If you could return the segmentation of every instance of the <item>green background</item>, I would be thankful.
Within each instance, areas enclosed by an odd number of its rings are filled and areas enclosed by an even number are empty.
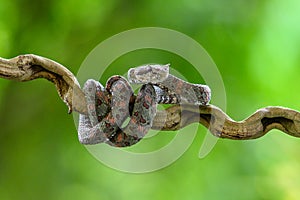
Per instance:
[[[202,159],[197,158],[206,130],[201,126],[195,139],[189,149],[174,163],[166,168],[148,174],[130,174],[117,171],[106,166],[95,159],[77,139],[77,134],[72,115],[68,115],[66,106],[59,98],[53,85],[45,80],[38,80],[22,83],[0,79],[0,199],[158,199],[300,199],[300,172],[300,140],[274,130],[262,138],[250,141],[240,141],[220,140],[209,155]],[[300,2],[296,0],[266,0],[260,1],[232,0],[224,1],[220,0],[150,1],[98,1],[88,0],[20,1],[2,0],[0,6],[0,56],[6,58],[14,57],[20,54],[31,53],[44,56],[57,61],[68,67],[75,75],[88,53],[100,42],[122,31],[139,27],[163,27],[179,31],[193,38],[203,46],[214,60],[223,78],[227,96],[227,112],[233,119],[242,120],[259,108],[271,105],[280,105],[299,110],[300,104],[299,88],[300,60]],[[124,73],[118,66],[134,66],[144,61],[163,63],[171,63],[192,82],[202,82],[201,78],[195,79],[194,75],[185,68],[189,65],[178,56],[159,51],[145,50],[126,55],[115,61],[101,82],[113,74]],[[164,142],[171,140],[175,133],[163,133],[149,139]]]

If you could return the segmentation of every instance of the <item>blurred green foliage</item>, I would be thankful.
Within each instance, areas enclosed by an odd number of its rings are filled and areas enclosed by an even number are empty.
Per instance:
[[[274,130],[263,138],[251,141],[241,141],[219,140],[211,153],[203,159],[198,158],[199,147],[202,143],[206,129],[201,126],[193,143],[180,159],[168,167],[158,171],[146,174],[127,174],[109,168],[97,161],[77,140],[77,132],[71,115],[67,115],[67,109],[59,98],[53,85],[43,79],[22,83],[0,79],[0,86],[0,199],[122,199],[300,199],[300,173],[299,140]],[[299,87],[300,61],[300,2],[296,0],[264,0],[260,1],[232,0],[224,1],[220,0],[150,1],[129,1],[113,0],[109,1],[77,0],[30,1],[26,0],[2,0],[0,6],[0,56],[7,58],[26,53],[32,53],[53,59],[63,64],[76,73],[87,54],[100,42],[113,35],[122,31],[138,27],[158,26],[177,30],[197,40],[209,53],[217,65],[225,84],[227,95],[227,112],[233,119],[242,120],[259,108],[270,105],[279,105],[299,109],[300,105]],[[193,73],[184,70],[185,62],[165,52],[145,50],[143,56],[149,53],[153,62],[169,62],[187,77],[193,80]],[[124,64],[134,66],[139,58],[139,51],[122,57],[113,64]],[[167,136],[159,134],[153,138],[160,140]],[[119,71],[107,71],[107,77]]]

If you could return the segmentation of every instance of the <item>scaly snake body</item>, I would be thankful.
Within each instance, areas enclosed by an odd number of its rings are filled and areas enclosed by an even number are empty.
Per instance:
[[[136,97],[135,96],[127,80],[120,76],[113,76],[108,81],[105,88],[98,82],[94,80],[88,80],[85,84],[83,90],[85,94],[87,103],[88,115],[81,114],[79,122],[79,139],[81,143],[86,144],[106,143],[110,145],[119,147],[130,146],[138,142],[149,130],[152,126],[153,120],[156,114],[156,106],[158,103],[163,104],[178,104],[182,103],[196,105],[205,105],[209,103],[211,96],[211,92],[208,86],[199,84],[192,84],[184,81],[170,74],[169,73],[169,65],[146,65],[128,70],[128,78],[131,83],[136,84],[143,84]],[[123,124],[127,118],[131,118],[128,123],[124,128]]]

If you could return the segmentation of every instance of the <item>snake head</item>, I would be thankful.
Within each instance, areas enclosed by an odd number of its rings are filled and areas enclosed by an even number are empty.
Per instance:
[[[129,69],[128,74],[128,79],[130,83],[137,84],[141,84],[152,83],[154,84],[159,83],[163,81],[168,78],[169,72],[169,66],[170,64],[163,65],[155,64],[146,64],[148,65],[143,65],[138,67]]]

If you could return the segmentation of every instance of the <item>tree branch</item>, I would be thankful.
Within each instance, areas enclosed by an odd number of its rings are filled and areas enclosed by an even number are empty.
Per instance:
[[[153,129],[162,130],[178,130],[192,123],[196,122],[200,123],[210,130],[211,133],[217,137],[224,138],[241,140],[248,139],[254,139],[262,136],[272,129],[278,129],[294,137],[300,137],[300,112],[282,107],[267,107],[258,110],[245,120],[238,122],[233,120],[225,114],[222,110],[215,106],[211,105],[205,106],[183,105],[174,105],[163,111],[159,111],[153,121]],[[85,97],[75,76],[66,68],[60,64],[49,59],[39,56],[30,54],[21,55],[11,59],[4,59],[0,57],[0,77],[7,79],[19,81],[29,81],[38,78],[44,78],[54,83],[59,95],[69,108],[69,114],[73,110],[83,114],[87,113]]]
[[[265,107],[258,110],[245,120],[237,122],[233,120],[228,116],[219,108],[213,105],[204,106],[184,105],[176,105],[169,108],[164,112],[160,111],[156,116],[153,123],[153,129],[164,130],[178,130],[194,122],[198,122],[208,128],[213,135],[217,137],[239,140],[255,139],[264,135],[272,129],[278,129],[294,137],[300,137],[300,112],[287,108],[276,106]]]
[[[39,56],[31,54],[27,54],[25,55],[21,55],[11,59],[4,59],[0,57],[0,77],[7,79],[21,81],[28,81],[39,78],[44,78],[54,83],[61,99],[65,102],[69,109],[69,114],[74,110],[81,113],[86,113],[86,104],[85,100],[84,95],[76,78],[69,70],[60,64],[56,62],[46,58]]]

